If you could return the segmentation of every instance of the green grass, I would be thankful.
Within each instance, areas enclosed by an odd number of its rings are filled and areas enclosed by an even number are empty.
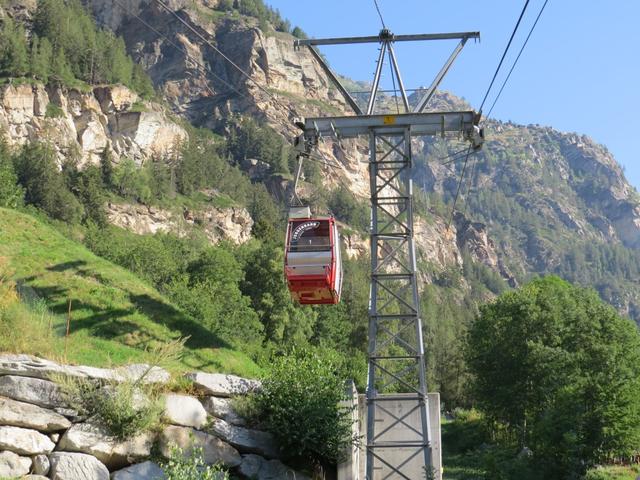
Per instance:
[[[158,292],[130,272],[94,255],[83,246],[65,237],[53,228],[27,214],[0,208],[0,258],[7,264],[21,292],[31,292],[35,298],[41,298],[52,315],[44,322],[51,323],[53,333],[57,340],[53,342],[51,356],[75,363],[100,366],[133,362],[144,362],[148,355],[145,349],[181,337],[188,337],[184,356],[169,367],[177,371],[191,370],[218,371],[256,377],[261,373],[259,367],[244,354],[234,350],[181,311]],[[38,318],[38,309],[23,301],[21,306],[13,306],[12,319],[23,329],[28,330],[30,321]],[[71,306],[70,332],[66,353],[63,339],[70,302]],[[12,350],[11,346],[0,341],[0,348]]]
[[[597,467],[588,471],[585,477],[585,480],[636,480],[640,474],[640,466],[634,465],[636,466],[611,466]]]
[[[483,453],[478,448],[485,438],[485,433],[481,419],[476,412],[472,411],[465,414],[463,418],[452,421],[442,420],[442,451],[444,471],[443,476],[444,480],[480,480],[485,478],[486,472],[483,467]]]

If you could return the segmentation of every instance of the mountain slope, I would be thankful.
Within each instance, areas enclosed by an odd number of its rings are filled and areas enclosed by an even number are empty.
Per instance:
[[[32,301],[38,298],[44,299],[49,310],[56,314],[53,328],[58,338],[64,336],[66,319],[70,300],[71,306],[70,336],[67,355],[69,361],[92,365],[104,365],[110,362],[145,361],[145,349],[173,339],[188,337],[184,357],[173,368],[231,372],[254,377],[260,369],[246,356],[230,348],[176,307],[159,293],[130,272],[94,255],[84,247],[66,238],[53,228],[29,215],[12,210],[0,209],[0,255],[13,273],[20,291]],[[64,342],[60,340],[56,345],[55,355],[62,356],[65,351]]]

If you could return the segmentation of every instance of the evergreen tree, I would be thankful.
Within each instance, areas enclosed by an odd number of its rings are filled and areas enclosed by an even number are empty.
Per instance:
[[[21,205],[23,201],[24,193],[23,189],[18,184],[18,178],[13,163],[13,159],[5,143],[0,140],[0,207],[11,208],[15,208]]]
[[[75,78],[70,66],[65,55],[64,50],[58,49],[54,54],[53,58],[51,75],[54,79],[63,84],[67,85],[71,85],[75,82]]]
[[[46,145],[33,143],[24,147],[22,151],[16,158],[16,169],[20,183],[25,189],[25,201],[40,208],[52,217],[72,224],[79,222],[82,217],[83,211],[82,206],[68,188],[63,177],[58,168],[54,151]]]
[[[106,196],[104,186],[102,179],[102,173],[99,167],[93,165],[89,165],[82,171],[78,173],[76,182],[74,192],[84,207],[84,221],[91,221],[104,228],[107,224],[107,219],[105,209]]]
[[[30,68],[31,74],[36,78],[46,84],[48,82],[51,71],[53,54],[51,44],[47,38],[40,39],[35,33],[32,38]]]
[[[112,189],[114,186],[114,171],[112,155],[111,150],[107,145],[101,154],[100,159],[100,166],[101,176],[102,182],[106,189]]]
[[[11,76],[23,76],[27,74],[29,69],[29,59],[27,47],[26,35],[24,29],[21,25],[17,25],[11,18],[5,17],[2,22],[2,28],[0,31],[0,71],[6,75]]]

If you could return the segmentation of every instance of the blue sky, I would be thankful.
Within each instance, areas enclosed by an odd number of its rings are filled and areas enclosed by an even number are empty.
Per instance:
[[[640,20],[640,0],[550,0],[530,41],[492,115],[496,118],[525,124],[536,123],[552,126],[560,130],[584,133],[606,145],[624,167],[631,183],[640,189],[640,156],[635,142],[640,136],[640,122],[636,123],[640,109],[640,40],[636,34]],[[524,2],[511,0],[378,0],[387,26],[396,34],[460,31],[481,31],[481,41],[468,43],[441,86],[464,98],[477,110]],[[375,35],[381,27],[372,0],[266,0],[294,24],[298,25],[312,37]],[[452,41],[397,44],[396,50],[407,89],[428,84],[456,44]],[[376,45],[324,47],[323,51],[336,71],[355,79],[370,80],[375,67]],[[527,12],[502,71],[506,74],[544,0],[531,0]],[[493,101],[490,95],[485,112]],[[495,94],[503,77],[498,78]]]

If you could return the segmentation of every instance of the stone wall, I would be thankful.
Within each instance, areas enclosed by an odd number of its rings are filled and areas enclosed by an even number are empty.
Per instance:
[[[308,477],[284,465],[279,459],[280,453],[276,440],[270,433],[249,428],[246,421],[233,410],[232,397],[260,389],[260,382],[231,375],[195,372],[184,375],[192,384],[195,396],[168,392],[164,394],[164,424],[160,432],[140,434],[124,441],[115,439],[93,417],[85,418],[65,404],[60,385],[51,380],[66,377],[86,378],[101,382],[115,382],[141,379],[145,382],[166,384],[170,379],[169,373],[157,367],[150,369],[145,365],[135,365],[114,369],[63,365],[31,356],[0,354],[0,478],[12,478],[66,480],[152,480],[164,478],[162,470],[156,461],[169,455],[173,444],[187,453],[194,447],[201,447],[205,462],[222,464],[240,478],[263,480],[292,478],[304,480]]]

